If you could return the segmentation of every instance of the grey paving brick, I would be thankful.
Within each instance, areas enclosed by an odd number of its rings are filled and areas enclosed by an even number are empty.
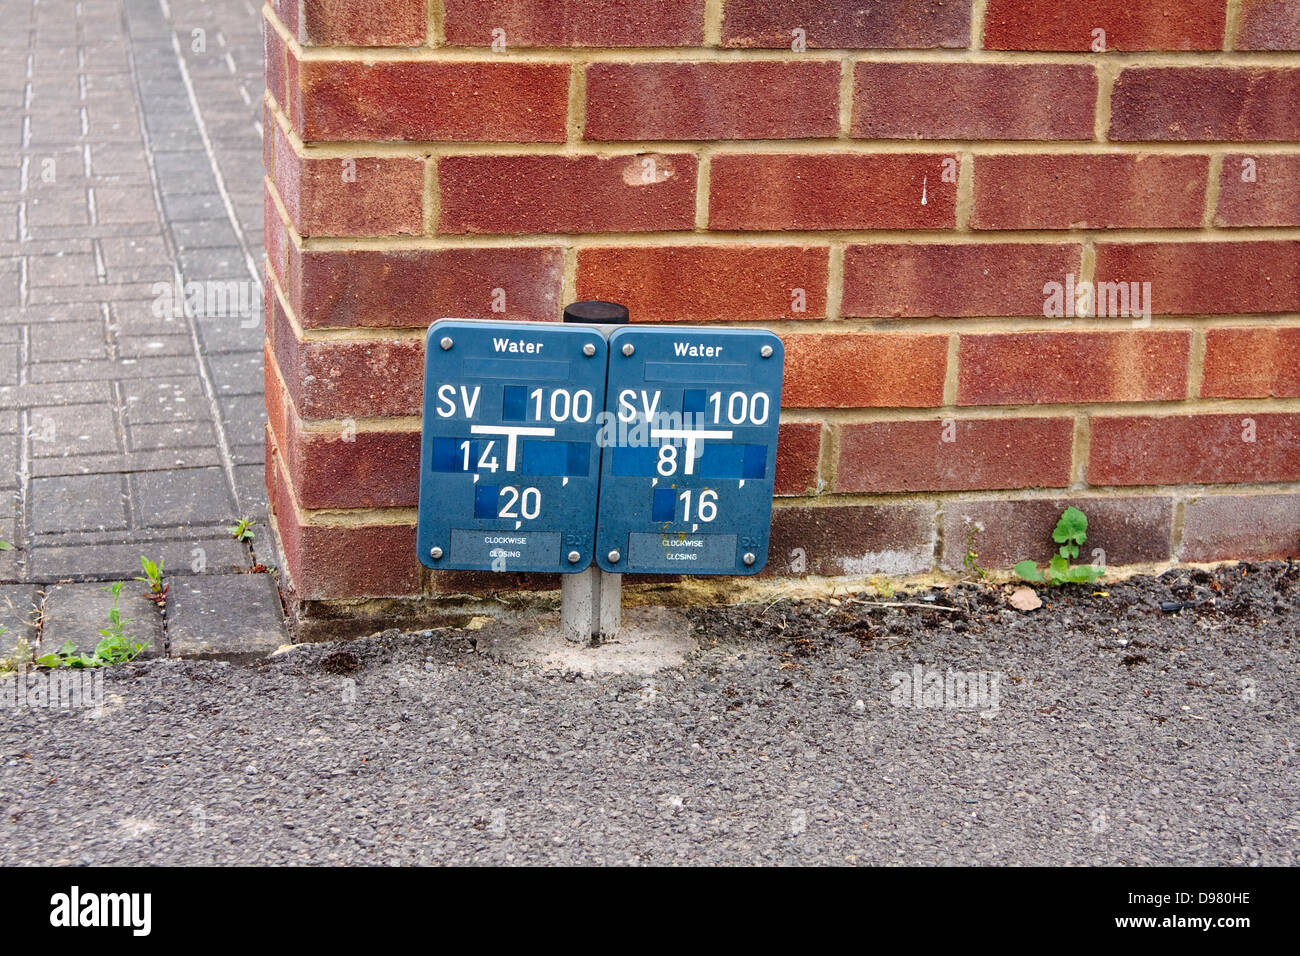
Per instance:
[[[107,381],[76,381],[14,386],[0,386],[0,408],[25,408],[37,405],[48,405],[90,403],[112,400],[111,387]]]
[[[129,480],[137,517],[141,524],[152,527],[177,527],[233,520],[235,504],[224,473],[219,467],[138,473],[130,475]]]
[[[247,352],[261,348],[265,335],[260,309],[255,315],[248,317],[197,317],[196,322],[200,341],[206,353],[232,352]]]
[[[35,384],[70,382],[83,382],[89,380],[107,380],[117,372],[117,364],[107,357],[98,359],[80,359],[69,362],[44,362],[31,364],[27,370],[29,381]]]
[[[264,398],[260,395],[233,395],[217,397],[227,435],[232,444],[260,445],[263,441],[266,412]]]
[[[247,555],[243,547],[228,537],[211,537],[210,531],[189,541],[141,542],[131,544],[67,545],[52,541],[36,543],[31,549],[28,576],[34,582],[47,582],[69,580],[96,580],[131,577],[138,572],[141,553],[155,560],[162,556],[169,572],[190,572],[196,563],[214,573],[229,572],[248,565]]]
[[[234,352],[218,354],[210,357],[209,362],[214,387],[219,398],[228,395],[246,395],[262,399],[264,388],[264,356],[261,350],[250,352]]]
[[[30,414],[32,445],[32,454],[36,457],[66,457],[120,452],[122,447],[112,406],[106,404],[34,407]]]
[[[243,661],[263,658],[288,641],[275,577],[268,574],[209,575],[175,578],[169,593],[167,622],[170,656]]]
[[[109,612],[113,605],[113,598],[108,585],[97,583],[74,583],[50,586],[46,589],[42,614],[42,623],[38,655],[56,653],[67,643],[73,643],[79,652],[92,653],[103,636],[98,632],[109,627]],[[126,581],[118,598],[118,608],[123,621],[123,633],[137,642],[148,642],[148,648],[141,654],[142,658],[163,656],[165,652],[164,615],[155,603],[144,596],[145,585],[139,582]]]
[[[29,257],[27,261],[29,282],[35,286],[57,286],[81,283],[97,282],[97,271],[94,256],[90,254],[74,254],[70,255],[44,255]]]
[[[122,383],[126,418],[129,423],[135,425],[180,421],[210,420],[210,409],[201,383],[196,377],[182,376],[131,379]]]
[[[132,451],[171,449],[199,447],[210,448],[216,444],[216,430],[209,421],[173,421],[171,422],[128,426],[128,439]]]
[[[173,334],[129,335],[119,335],[118,340],[119,353],[124,357],[145,358],[171,356],[184,356],[193,354],[193,340],[186,330],[179,330]]]
[[[122,476],[114,474],[93,474],[32,479],[30,490],[30,506],[32,529],[35,534],[55,533],[64,530],[91,530],[118,529],[127,527],[125,507],[122,495]]]

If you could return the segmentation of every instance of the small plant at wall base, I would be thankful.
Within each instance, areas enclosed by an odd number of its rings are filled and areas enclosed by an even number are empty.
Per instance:
[[[1091,583],[1102,576],[1104,569],[1090,565],[1070,565],[1070,559],[1078,557],[1081,545],[1086,541],[1087,521],[1086,515],[1078,508],[1069,505],[1064,511],[1053,532],[1053,540],[1059,545],[1058,553],[1051,558],[1045,574],[1039,571],[1036,561],[1029,559],[1018,562],[1014,567],[1015,573],[1026,581],[1057,586],[1068,583]]]
[[[233,525],[229,529],[231,536],[241,542],[248,543],[253,541],[255,537],[255,533],[251,527],[257,523],[255,519],[246,517],[240,519]]]
[[[976,573],[981,581],[987,578],[987,572],[980,565],[978,561],[979,555],[974,549],[975,545],[974,539],[977,532],[983,530],[982,525],[972,524],[967,528],[967,547],[963,562],[965,568]]]
[[[31,648],[27,641],[24,637],[19,637],[16,641],[12,650],[0,660],[0,675],[22,671],[28,666],[31,658]],[[9,629],[5,626],[0,625],[0,638]]]
[[[132,622],[122,619],[118,604],[123,585],[121,581],[104,590],[112,592],[113,602],[108,614],[109,620],[108,627],[98,630],[101,638],[92,655],[78,652],[74,641],[66,642],[58,652],[40,657],[35,661],[39,665],[51,668],[89,668],[115,665],[132,661],[148,648],[148,643],[138,643],[125,634],[125,626]]]
[[[164,604],[169,587],[162,582],[163,570],[165,559],[161,559],[156,563],[141,555],[140,561],[145,576],[137,576],[135,580],[148,584],[150,589],[145,595],[160,606]]]

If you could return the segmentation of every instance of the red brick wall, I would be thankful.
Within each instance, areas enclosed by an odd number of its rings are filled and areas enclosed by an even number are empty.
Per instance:
[[[291,582],[300,600],[443,594],[467,583],[421,570],[414,552],[423,330],[439,316],[550,321],[573,298],[618,299],[642,322],[761,323],[785,338],[788,354],[770,574],[860,574],[960,567],[970,521],[986,565],[1044,556],[1048,532],[1064,503],[1080,504],[1092,519],[1089,547],[1103,547],[1111,564],[1300,554],[1300,2],[1292,0],[407,0],[275,0],[267,9],[268,483]],[[1090,282],[1150,283],[1151,318],[1048,315],[1045,285]]]

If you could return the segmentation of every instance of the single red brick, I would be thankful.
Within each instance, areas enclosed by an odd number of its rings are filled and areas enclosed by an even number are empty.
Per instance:
[[[1220,188],[1214,222],[1221,226],[1300,226],[1300,154],[1267,154],[1253,155],[1238,154],[1224,156],[1220,180]]]
[[[1289,494],[1205,496],[1189,500],[1186,506],[1183,540],[1178,559],[1187,562],[1210,562],[1226,560],[1269,560],[1300,557],[1300,495]]]
[[[827,576],[884,574],[903,575],[932,570],[936,534],[933,505],[917,504],[870,506],[807,506],[774,508],[772,517],[768,564],[762,573],[766,576]]]
[[[1223,47],[1226,19],[1225,0],[1147,0],[1137,5],[1128,0],[1055,0],[1050,4],[1029,0],[989,0],[985,16],[984,43],[985,49],[1086,51],[1094,49],[1094,30],[1104,30],[1104,50],[1219,50]]]
[[[370,597],[394,597],[418,595],[422,588],[422,572],[416,556],[416,530],[414,524],[381,524],[324,526],[304,524],[295,509],[290,486],[278,461],[274,467],[271,519],[279,538],[287,572],[286,589],[299,600],[331,600]]]
[[[418,235],[423,233],[424,160],[404,157],[359,157],[312,159],[298,154],[282,129],[276,123],[273,128],[274,150],[274,172],[277,190],[300,236],[365,236]]]
[[[879,0],[868,7],[859,0],[727,0],[723,7],[722,43],[726,47],[791,48],[795,39],[792,30],[803,29],[807,48],[854,49],[889,48],[967,48],[970,43],[971,0]]]
[[[268,19],[263,24],[264,64],[266,87],[274,100],[282,109],[287,107],[286,49],[282,37]]]
[[[444,0],[446,41],[452,45],[487,46],[494,42],[493,30],[503,30],[506,48],[537,47],[640,47],[701,46],[704,39],[704,0],[677,0],[668,4],[657,0],[567,0],[559,5],[551,0]]]
[[[299,415],[305,418],[346,418],[418,415],[422,412],[424,361],[423,341],[415,338],[351,341],[299,340],[281,309],[275,309],[272,339],[277,364]]]
[[[788,422],[780,424],[775,479],[775,494],[779,496],[814,494],[819,490],[819,464],[824,426],[821,422]]]
[[[302,42],[317,45],[383,46],[423,46],[427,40],[428,22],[428,0],[302,0],[302,25],[299,37]]]
[[[1142,331],[1025,332],[962,335],[959,347],[959,404],[972,405],[1179,400],[1186,397],[1191,330],[1148,330]]]
[[[1226,314],[1300,311],[1300,241],[1253,241],[1245,242],[1106,243],[1097,245],[1096,276],[1098,282],[1152,282],[1152,311],[1161,314]]]
[[[1123,69],[1112,92],[1110,138],[1116,140],[1221,141],[1243,142],[1300,139],[1300,111],[1293,107],[1300,99],[1300,69],[1225,67],[1147,67]]]
[[[337,434],[299,433],[294,451],[294,473],[301,506],[308,509],[333,509],[379,507],[415,507],[418,503],[420,472],[420,432],[390,432],[358,431],[350,438]]]
[[[518,321],[553,321],[561,316],[562,251],[551,247],[422,249],[422,250],[293,251],[289,288],[293,309],[303,327],[426,327],[440,316]]]
[[[1300,50],[1300,5],[1293,0],[1242,0],[1239,30],[1235,45],[1236,50]]]
[[[865,493],[1061,487],[1069,484],[1073,437],[1072,418],[1042,418],[874,422],[845,425],[841,430],[835,488],[838,493]]]
[[[1279,327],[1213,328],[1207,330],[1201,396],[1213,398],[1300,398],[1300,327]]]
[[[580,299],[601,299],[625,304],[635,322],[684,322],[761,321],[822,318],[825,314],[829,251],[825,247],[710,245],[639,247],[625,246],[579,249],[577,292]],[[805,311],[794,311],[801,298]]]
[[[927,154],[726,154],[711,159],[709,226],[716,230],[852,229],[930,229],[955,227],[957,185],[943,181],[945,160],[956,170],[956,157]]]
[[[301,116],[296,119],[299,136],[305,141],[355,140],[398,140],[479,142],[560,142],[565,140],[569,78],[568,64],[506,62],[476,62],[312,60],[299,63]]]
[[[1093,140],[1097,83],[1096,70],[1086,65],[871,62],[855,66],[852,135],[857,138],[950,140],[985,139],[1030,140]]]
[[[596,63],[587,68],[587,98],[584,137],[591,140],[706,140],[832,137],[838,132],[838,93],[840,64],[827,62],[761,62],[649,63]]]
[[[793,334],[784,338],[786,349],[782,405],[791,408],[866,407],[934,407],[942,404],[949,336],[938,334],[851,333]]]
[[[1300,413],[1235,413],[1212,415],[1093,417],[1087,479],[1092,485],[1146,485],[1192,483],[1275,482],[1300,480]]]
[[[278,205],[274,202],[269,185],[264,184],[264,224],[263,235],[265,251],[273,274],[270,278],[277,278],[283,283],[288,277],[288,249],[291,241],[287,234]]]
[[[609,157],[587,156],[463,156],[440,158],[438,168],[441,213],[439,231],[443,233],[578,233],[694,229],[697,158],[691,154],[640,154]]]
[[[1209,163],[1208,157],[1154,154],[1042,155],[979,156],[974,159],[974,205],[971,224],[976,229],[1171,228],[1198,228],[1202,222]]]
[[[1092,551],[1102,549],[1107,566],[1169,561],[1173,508],[1172,499],[1163,497],[1102,498],[1078,498],[950,501],[943,504],[944,547],[942,565],[950,569],[962,569],[968,546],[976,552],[979,566],[989,570],[1009,568],[1023,559],[1035,559],[1044,564],[1057,551],[1051,535],[1066,506],[1082,508],[1088,518],[1087,539],[1078,559],[1080,563],[1093,563],[1101,560]]]
[[[846,247],[842,313],[854,317],[942,317],[1043,315],[1045,283],[1065,281],[1067,274],[1079,274],[1083,248],[1077,244],[984,243],[978,244],[872,243]]]

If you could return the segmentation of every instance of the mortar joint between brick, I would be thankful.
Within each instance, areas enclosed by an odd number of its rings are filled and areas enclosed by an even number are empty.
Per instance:
[[[972,233],[971,223],[974,205],[974,152],[962,149],[959,153],[959,163],[957,193],[955,212],[955,227],[957,232]]]
[[[697,174],[695,204],[695,232],[700,233],[707,233],[709,224],[709,209],[711,190],[711,168],[713,151],[709,148],[704,146],[697,155]]]
[[[1189,363],[1187,381],[1187,400],[1200,400],[1203,386],[1204,364],[1207,346],[1207,336],[1204,328],[1193,329],[1188,361]]]
[[[840,425],[826,421],[823,426],[823,439],[818,465],[819,484],[817,490],[817,497],[822,497],[824,493],[833,496],[838,478],[840,443]]]
[[[724,0],[705,0],[703,12],[704,20],[704,44],[708,47],[720,47],[722,42],[722,34],[724,18]]]
[[[562,260],[561,307],[578,300],[578,255],[577,248],[571,244],[563,247]]]
[[[832,242],[829,247],[827,269],[826,312],[826,321],[839,321],[842,317],[842,308],[845,272],[845,256],[846,244],[842,242]]]
[[[1105,58],[1096,64],[1097,96],[1094,108],[1094,140],[1098,143],[1107,143],[1111,118],[1111,108],[1113,89],[1123,65],[1122,61]]]
[[[435,235],[438,231],[440,220],[440,194],[438,174],[438,168],[439,162],[437,154],[431,152],[425,156],[423,194],[422,198],[424,231],[426,235]]]
[[[1178,561],[1182,548],[1185,530],[1187,497],[1183,495],[1175,495],[1173,502],[1173,514],[1171,523],[1169,543],[1169,552],[1171,560]]]
[[[443,0],[429,0],[427,8],[427,18],[426,45],[431,48],[436,48],[444,46],[446,42],[445,29],[445,8]]]
[[[1074,418],[1074,425],[1072,437],[1071,468],[1071,490],[1079,490],[1087,487],[1087,462],[1090,454],[1091,434],[1091,419],[1087,410],[1081,410]]]
[[[583,143],[583,134],[586,118],[586,78],[587,62],[584,58],[571,62],[566,113],[566,146],[570,149]]]
[[[959,332],[954,332],[948,337],[946,357],[945,374],[943,389],[943,403],[945,410],[945,417],[947,417],[946,410],[956,408],[959,396],[960,378],[960,342],[961,336]]]
[[[847,140],[851,139],[856,66],[857,60],[852,57],[846,57],[841,60],[841,74],[838,92],[838,139]]]
[[[1226,52],[1234,51],[1238,40],[1241,22],[1242,8],[1242,0],[1227,0],[1223,49]]]
[[[987,7],[987,0],[974,0],[971,10],[971,31],[970,50],[975,51],[982,51],[984,47],[984,36]]]
[[[1205,201],[1202,226],[1206,229],[1215,229],[1215,218],[1221,186],[1221,178],[1224,160],[1224,154],[1210,154],[1208,163],[1205,196]]]

